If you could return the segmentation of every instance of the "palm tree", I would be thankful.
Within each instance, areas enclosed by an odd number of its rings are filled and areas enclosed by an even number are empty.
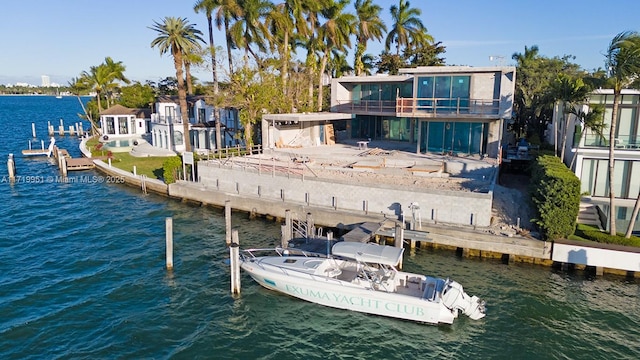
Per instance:
[[[615,200],[614,177],[616,126],[618,117],[620,98],[622,89],[630,85],[640,74],[640,33],[636,32],[626,31],[620,33],[613,38],[609,46],[606,56],[606,67],[608,70],[609,79],[613,87],[614,94],[612,114],[609,133],[609,159],[608,163],[609,197],[609,226],[610,235],[616,235],[615,214]]]
[[[181,111],[181,115],[183,126],[183,133],[185,144],[185,150],[191,152],[191,145],[189,131],[189,125],[188,108],[186,100],[186,92],[183,75],[183,55],[190,52],[200,47],[199,43],[205,41],[199,36],[203,33],[196,29],[193,24],[188,23],[186,18],[165,17],[161,22],[154,21],[154,25],[150,28],[158,33],[158,37],[151,42],[151,47],[158,47],[161,55],[170,52],[174,60],[174,64],[178,86],[178,94]]]
[[[357,16],[356,45],[354,64],[355,74],[357,76],[361,75],[364,70],[363,57],[366,50],[368,40],[375,39],[380,41],[383,37],[383,33],[387,31],[385,24],[379,17],[381,7],[377,5],[372,4],[372,0],[356,0],[355,4],[354,4]]]
[[[267,27],[263,21],[271,11],[273,4],[268,0],[238,0],[241,11],[241,15],[231,27],[231,37],[234,43],[245,50],[245,67],[248,63],[248,54],[251,54],[258,65],[261,66],[261,61],[258,55],[253,51],[251,46],[254,45],[262,52],[266,51],[266,44],[265,40],[270,38],[270,34]]]
[[[421,13],[420,9],[410,7],[410,3],[404,0],[400,0],[399,5],[391,5],[390,10],[393,22],[393,26],[387,35],[385,43],[385,50],[389,51],[392,43],[396,43],[396,55],[400,55],[400,46],[408,47],[413,41],[433,41],[433,39],[428,33],[420,18]]]
[[[218,29],[221,30],[223,26],[224,28],[229,69],[229,77],[234,73],[233,65],[232,50],[236,48],[231,35],[231,22],[241,16],[242,11],[240,5],[238,4],[238,0],[219,0],[219,5],[215,17],[215,22]]]
[[[318,101],[318,111],[322,111],[323,103],[323,78],[330,52],[335,49],[341,51],[351,46],[350,36],[355,33],[355,27],[356,17],[352,14],[343,12],[344,8],[349,4],[349,0],[341,0],[323,11],[323,15],[326,19],[325,23],[319,27],[319,39],[322,41],[323,53],[321,61],[319,74]]]
[[[111,80],[107,85],[106,83],[106,89],[110,96],[107,97],[107,107],[111,106],[110,105],[110,99],[113,97],[112,90],[117,87],[117,84],[113,81],[117,80],[122,82],[126,84],[130,84],[130,80],[124,76],[126,68],[121,61],[116,62],[110,57],[106,57],[104,65],[107,69],[109,75],[108,75]]]
[[[98,112],[102,112],[101,100],[103,93],[107,90],[107,85],[112,82],[109,69],[103,64],[97,66],[92,66],[89,71],[83,71],[81,75],[82,81],[88,85],[96,94],[97,104],[98,108]]]
[[[564,163],[565,148],[566,146],[568,130],[570,122],[568,121],[567,116],[573,108],[579,104],[584,102],[591,90],[589,86],[587,86],[581,78],[574,78],[561,72],[551,84],[550,91],[550,95],[553,100],[561,102],[562,110],[562,117],[560,123],[563,124],[562,131],[562,140],[560,160]],[[557,131],[555,134],[556,139],[555,142],[557,145]]]
[[[93,134],[99,134],[100,132],[90,113],[85,106],[80,96],[83,92],[84,93],[90,89],[85,80],[81,76],[76,78],[72,78],[68,83],[68,87],[70,92],[76,96],[82,108],[84,113],[84,117],[90,122]]]
[[[220,6],[221,0],[198,0],[194,6],[194,11],[197,13],[204,10],[206,16],[208,25],[209,45],[211,59],[214,91],[214,94],[217,95],[219,88],[217,70],[217,66],[215,46],[213,34],[213,11]]]

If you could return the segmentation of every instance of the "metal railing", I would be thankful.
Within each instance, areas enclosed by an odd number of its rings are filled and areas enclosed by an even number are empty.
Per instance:
[[[151,115],[151,121],[152,123],[165,124],[182,124],[182,118],[178,116],[171,116],[161,115],[154,113],[152,114]]]
[[[338,104],[335,108],[338,112],[355,113],[378,113],[401,114],[410,114],[414,116],[427,115],[431,116],[440,115],[498,115],[500,112],[500,103],[499,99],[477,99],[455,98],[399,98],[395,100],[337,100]]]
[[[636,135],[618,135],[615,139],[615,149],[621,149],[640,150],[640,136]],[[608,135],[602,136],[595,134],[588,134],[584,136],[584,142],[581,147],[590,148],[609,148],[609,139]]]

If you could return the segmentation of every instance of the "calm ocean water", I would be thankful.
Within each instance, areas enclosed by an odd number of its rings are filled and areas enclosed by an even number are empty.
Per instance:
[[[581,273],[560,273],[544,267],[457,258],[453,253],[421,250],[406,254],[404,269],[457,279],[471,295],[477,295],[487,300],[488,316],[476,323],[463,316],[452,326],[431,326],[321,307],[273,293],[254,284],[248,276],[243,275],[241,296],[230,295],[223,211],[187,205],[120,185],[97,182],[73,183],[50,182],[30,183],[25,179],[55,177],[58,169],[47,159],[24,159],[19,151],[27,148],[33,122],[40,138],[46,138],[47,120],[56,125],[62,117],[66,127],[76,121],[81,109],[76,98],[0,96],[0,180],[0,216],[3,220],[0,229],[0,359],[55,359],[59,358],[116,359],[427,359],[431,358],[522,359],[640,359],[640,281],[613,277],[589,278]],[[238,228],[242,246],[273,246],[279,241],[279,224],[262,220],[249,220],[245,214],[234,214],[233,225]],[[174,220],[174,272],[166,272],[164,265],[164,221],[170,215]],[[8,153],[15,153],[18,174],[26,178],[12,185],[6,182],[6,161]],[[57,137],[59,145],[79,157],[77,138]],[[91,171],[70,176],[99,175]]]

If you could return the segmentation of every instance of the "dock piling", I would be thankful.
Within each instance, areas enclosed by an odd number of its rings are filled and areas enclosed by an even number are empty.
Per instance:
[[[14,160],[13,155],[11,152],[8,156],[7,164],[8,172],[9,177],[10,181],[15,181],[15,164]]]
[[[226,200],[225,203],[225,234],[226,234],[225,238],[227,246],[231,245],[232,240],[231,217],[231,207],[230,200]]]
[[[234,294],[239,294],[241,285],[240,284],[240,271],[239,250],[239,246],[238,231],[234,229],[232,232],[232,242],[229,247],[230,255],[230,259],[231,287],[231,292]]]
[[[173,268],[173,226],[172,217],[167,217],[165,222],[166,232],[166,267],[170,272]]]
[[[32,130],[32,134],[33,138],[37,138],[36,134],[35,123],[33,123],[31,124]]]
[[[404,227],[400,223],[396,223],[395,227],[394,246],[397,247],[401,248],[403,247],[404,235]],[[398,269],[402,269],[402,259],[401,259],[398,265]]]

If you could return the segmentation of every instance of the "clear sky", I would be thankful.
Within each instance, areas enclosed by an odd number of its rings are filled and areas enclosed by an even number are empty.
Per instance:
[[[41,75],[49,75],[52,82],[64,84],[92,66],[101,64],[107,55],[126,66],[125,75],[134,81],[156,80],[175,75],[171,56],[160,56],[159,51],[150,47],[150,43],[157,35],[149,27],[166,16],[185,17],[203,32],[203,39],[208,39],[206,17],[193,11],[194,0],[111,0],[107,1],[83,0],[33,0],[29,1],[3,1],[0,28],[2,51],[0,55],[0,84],[23,82],[41,85]],[[589,70],[604,66],[604,55],[610,41],[617,33],[627,30],[640,31],[640,0],[597,1],[593,0],[490,0],[486,1],[470,0],[445,1],[411,0],[411,6],[422,9],[422,21],[436,41],[441,41],[448,51],[444,55],[448,65],[490,66],[514,64],[511,58],[514,53],[523,53],[525,47],[538,46],[542,55],[550,57],[568,55],[575,56],[574,62]],[[389,7],[400,0],[374,0],[383,8],[382,19],[390,27]],[[382,49],[383,44],[372,42],[367,52],[378,55]],[[216,46],[224,46],[224,37],[215,29]],[[196,76],[209,81],[209,72],[196,72]],[[352,50],[348,56],[352,63]]]

